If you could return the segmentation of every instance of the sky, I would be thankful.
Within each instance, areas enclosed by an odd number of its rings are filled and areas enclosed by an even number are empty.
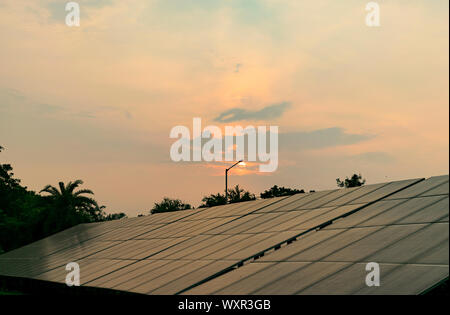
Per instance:
[[[195,206],[199,205],[203,196],[224,191],[224,170],[232,162],[173,162],[168,154],[175,139],[169,138],[171,128],[180,125],[193,129],[193,117],[201,117],[203,126],[279,126],[279,161],[277,171],[269,173],[258,172],[257,163],[233,168],[229,174],[229,186],[239,185],[257,194],[276,184],[308,191],[336,188],[336,180],[360,172],[369,184],[388,181],[448,174],[449,156],[449,2],[442,0],[379,0],[380,27],[367,27],[366,22],[366,0],[334,1],[266,0],[80,0],[80,27],[70,27],[65,24],[67,0],[1,0],[0,7],[0,143],[6,150],[0,154],[0,162],[13,164],[15,175],[30,189],[37,191],[48,185],[82,178],[85,188],[93,189],[97,201],[106,207],[107,213],[124,212],[130,216],[148,213],[154,204],[164,197],[179,198]]]

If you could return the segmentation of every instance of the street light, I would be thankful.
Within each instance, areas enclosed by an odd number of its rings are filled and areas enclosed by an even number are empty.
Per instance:
[[[243,165],[244,166],[245,166],[245,162],[244,164],[243,160],[241,160],[237,162],[230,167],[228,168],[226,168],[225,173],[225,192],[226,202],[228,202],[228,196],[227,181],[228,171],[234,167],[235,166],[239,164]]]

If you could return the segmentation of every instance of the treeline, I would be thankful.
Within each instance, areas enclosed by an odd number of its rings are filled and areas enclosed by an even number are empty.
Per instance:
[[[236,185],[234,188],[228,189],[228,194],[222,193],[213,194],[203,197],[202,203],[198,208],[212,207],[232,203],[254,200],[256,199],[255,194],[245,190]],[[152,214],[157,213],[176,211],[190,209],[194,208],[189,204],[185,203],[179,199],[172,199],[168,197],[165,197],[160,203],[155,203],[151,211]],[[298,190],[274,185],[274,186],[260,194],[260,198],[264,199],[278,197],[294,195],[300,193],[305,193],[304,189]],[[357,187],[365,184],[365,179],[363,179],[361,175],[353,174],[350,178],[346,177],[346,179],[342,181],[338,178],[336,181],[338,187],[345,188]],[[314,190],[310,190],[310,192],[314,192]]]
[[[0,164],[0,252],[8,251],[40,239],[81,223],[105,221],[124,217],[125,213],[106,214],[103,206],[99,206],[93,198],[88,197],[94,193],[88,189],[78,189],[83,183],[80,179],[66,184],[60,182],[57,188],[47,184],[39,193],[32,191],[21,185],[20,179],[14,178],[13,167],[9,164]],[[0,145],[0,152],[4,149]]]
[[[228,189],[228,194],[222,193],[213,194],[203,197],[202,204],[197,207],[199,208],[204,208],[228,204],[229,203],[234,203],[254,200],[256,199],[256,195],[239,187],[239,185],[237,185],[233,188]],[[162,201],[158,203],[155,203],[151,211],[152,214],[156,213],[176,211],[190,209],[194,208],[189,204],[185,203],[179,199],[172,199],[168,197],[164,197]],[[293,189],[274,185],[273,187],[260,193],[260,198],[269,198],[292,195],[306,192],[303,190]]]

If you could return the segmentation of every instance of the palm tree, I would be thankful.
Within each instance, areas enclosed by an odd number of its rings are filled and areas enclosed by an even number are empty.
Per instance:
[[[64,221],[68,220],[73,221],[75,215],[80,220],[80,216],[89,221],[93,221],[96,220],[98,215],[101,214],[102,210],[94,199],[83,195],[84,194],[88,194],[93,195],[92,190],[86,189],[74,190],[84,183],[82,180],[76,180],[73,182],[70,181],[66,186],[63,182],[59,182],[59,189],[50,185],[45,186],[40,192],[41,193],[45,192],[49,194],[47,197],[52,200],[59,209],[67,216]]]
[[[150,212],[152,214],[165,212],[169,212],[183,210],[192,209],[191,205],[183,202],[179,199],[173,199],[166,197],[164,197],[162,201],[159,203],[155,203],[154,206]]]
[[[228,192],[228,198],[229,203],[233,203],[246,201],[255,200],[256,198],[254,194],[250,193],[250,192],[240,188],[237,184],[233,189],[229,189]]]
[[[204,203],[200,205],[199,208],[211,207],[221,205],[225,205],[227,202],[227,198],[225,195],[225,194],[218,193],[216,194],[212,194],[208,196],[203,197],[202,202]]]

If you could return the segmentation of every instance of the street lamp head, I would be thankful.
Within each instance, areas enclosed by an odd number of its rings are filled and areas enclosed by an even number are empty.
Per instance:
[[[240,160],[228,168],[225,169],[225,196],[227,204],[228,202],[228,179],[227,181],[228,172],[230,169],[239,164],[240,166],[244,166],[246,165],[244,161],[242,160]]]
[[[241,160],[237,162],[225,170],[227,171],[234,167],[234,166],[239,165],[243,166],[247,165],[242,161],[244,160]]]

